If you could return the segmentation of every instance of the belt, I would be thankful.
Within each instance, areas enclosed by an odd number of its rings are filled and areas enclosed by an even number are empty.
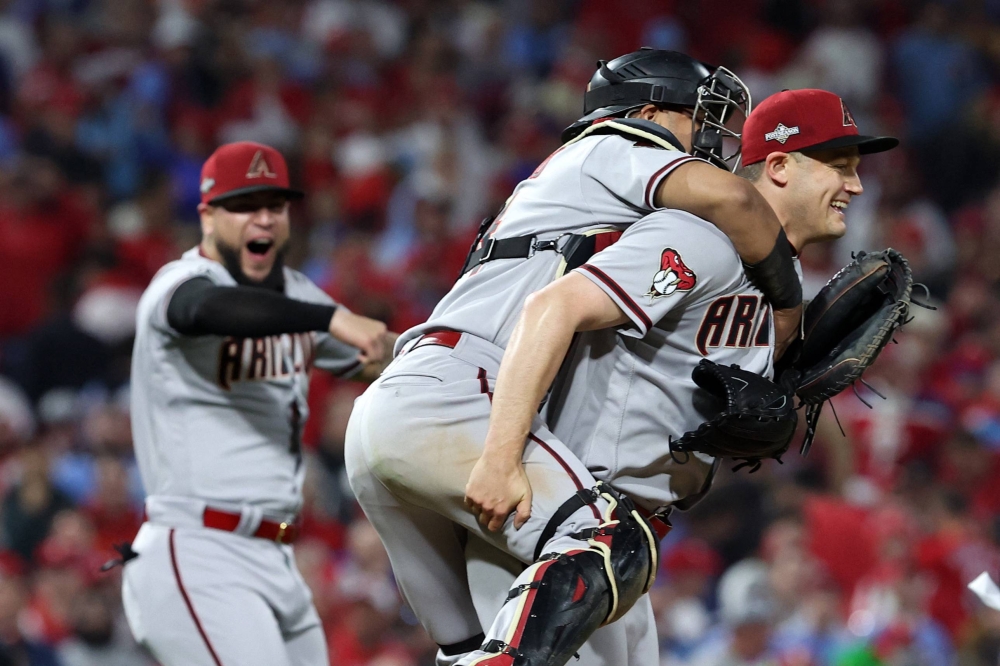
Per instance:
[[[299,527],[295,524],[284,522],[279,523],[266,520],[262,520],[259,526],[252,536],[284,544],[291,544],[299,537]],[[231,513],[211,508],[205,508],[203,515],[203,523],[205,527],[232,532],[236,531],[242,516],[238,513]]]
[[[444,330],[423,335],[410,349],[409,352],[419,347],[431,345],[446,346],[444,347],[455,348],[462,337],[462,333],[458,331]]]
[[[660,541],[672,530],[672,525],[669,519],[669,508],[666,512],[654,514],[645,509],[640,506],[636,505],[637,512],[645,519],[657,536]]]

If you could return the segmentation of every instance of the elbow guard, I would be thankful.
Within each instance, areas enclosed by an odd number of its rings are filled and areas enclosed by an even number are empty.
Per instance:
[[[794,266],[792,249],[783,229],[780,230],[773,248],[767,257],[759,262],[752,264],[743,263],[744,270],[750,282],[759,289],[775,309],[787,309],[796,307],[802,303],[802,286]]]

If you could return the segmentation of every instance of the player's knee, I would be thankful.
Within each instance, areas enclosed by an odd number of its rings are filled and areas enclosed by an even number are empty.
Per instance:
[[[601,507],[604,520],[599,526],[566,535],[577,543],[584,542],[588,550],[600,555],[607,580],[610,599],[610,609],[606,619],[610,622],[621,616],[651,587],[658,566],[659,541],[650,526],[639,514],[630,500],[602,484],[592,491],[582,491],[569,500],[558,510],[544,530],[537,550],[549,552],[565,551],[562,528],[553,524],[576,512],[575,507],[583,503]]]

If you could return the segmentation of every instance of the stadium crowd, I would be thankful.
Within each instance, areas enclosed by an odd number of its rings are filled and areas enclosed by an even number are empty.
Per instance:
[[[578,116],[594,62],[644,45],[685,51],[738,71],[758,100],[783,88],[821,87],[842,95],[865,132],[899,135],[904,149],[864,159],[864,193],[847,211],[849,235],[834,247],[813,246],[801,259],[811,294],[857,250],[892,246],[906,254],[937,310],[918,310],[859,388],[840,397],[823,417],[819,441],[807,459],[793,454],[755,474],[724,474],[705,501],[673,521],[654,595],[664,666],[780,665],[787,666],[996,666],[1000,661],[1000,613],[983,607],[964,587],[982,571],[1000,575],[1000,4],[997,0],[628,0],[0,0],[0,662],[0,666],[138,666],[154,663],[131,639],[120,609],[120,569],[99,570],[142,521],[142,492],[132,455],[128,408],[129,358],[137,297],[159,267],[196,243],[199,167],[216,144],[238,140],[259,140],[283,150],[308,198],[294,208],[289,260],[352,310],[382,319],[397,332],[423,320],[456,277],[479,219],[490,212],[558,145],[559,130]],[[398,597],[381,543],[352,501],[343,467],[343,435],[353,400],[363,388],[315,373],[306,438],[311,454],[298,562],[315,595],[335,666],[422,666],[433,663],[433,647]]]

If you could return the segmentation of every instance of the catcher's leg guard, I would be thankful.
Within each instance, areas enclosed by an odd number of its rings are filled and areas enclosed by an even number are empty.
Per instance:
[[[599,495],[608,500],[610,505],[600,526],[575,536],[587,540],[588,548],[544,555],[519,577],[520,584],[515,585],[501,614],[508,616],[506,639],[487,641],[479,650],[487,654],[469,662],[469,666],[563,666],[595,630],[623,615],[652,584],[658,564],[658,542],[646,521],[642,518],[628,499],[619,497],[600,485],[590,501]]]

